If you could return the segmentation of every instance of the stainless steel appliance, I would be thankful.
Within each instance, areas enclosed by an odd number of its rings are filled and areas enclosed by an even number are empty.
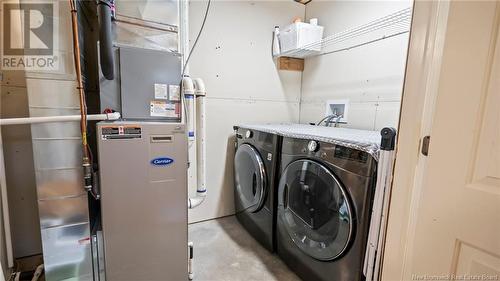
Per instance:
[[[341,145],[313,140],[284,137],[282,147],[282,172],[278,189],[277,228],[277,252],[281,259],[303,279],[313,281],[342,280],[364,280],[362,271],[368,233],[371,205],[375,185],[377,161],[369,153]]]
[[[279,152],[281,141],[281,136],[271,133],[260,131],[256,129],[248,129],[243,126],[235,126],[236,140],[236,149],[234,161],[235,191],[234,189],[236,216],[239,221],[251,235],[267,249],[272,252],[275,250],[274,235],[274,231],[276,207],[276,202],[275,197],[277,185],[279,157]]]
[[[102,218],[105,259],[105,273],[107,281],[168,280],[188,280],[187,205],[187,140],[184,125],[177,123],[147,122],[121,122],[98,122],[98,153],[100,168]]]

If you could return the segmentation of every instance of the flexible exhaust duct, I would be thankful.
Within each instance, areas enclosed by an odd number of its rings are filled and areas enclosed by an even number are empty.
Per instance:
[[[99,35],[99,42],[100,60],[101,70],[104,77],[108,80],[114,80],[114,58],[112,36],[112,10],[114,5],[114,1],[110,0],[102,0],[98,2]]]

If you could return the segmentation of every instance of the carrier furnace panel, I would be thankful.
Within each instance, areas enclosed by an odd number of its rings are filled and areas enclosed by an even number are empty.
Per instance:
[[[103,230],[105,250],[105,269],[107,281],[168,280],[188,280],[187,258],[187,139],[183,125],[172,123],[148,122],[99,122],[98,127],[98,143],[100,170]]]

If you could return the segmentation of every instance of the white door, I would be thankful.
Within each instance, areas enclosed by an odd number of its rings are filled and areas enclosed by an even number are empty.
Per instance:
[[[408,246],[404,269],[404,278],[408,280],[500,280],[500,36],[499,32],[500,16],[500,1],[451,1],[450,6],[434,117],[431,132],[430,148],[425,170],[422,189],[417,210],[414,237]]]

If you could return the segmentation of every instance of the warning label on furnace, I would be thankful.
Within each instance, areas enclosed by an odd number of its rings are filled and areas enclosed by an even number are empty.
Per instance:
[[[101,136],[103,140],[114,139],[132,139],[141,138],[141,127],[133,126],[106,126],[101,128]]]
[[[161,84],[155,83],[154,86],[154,90],[155,96],[154,94],[155,99],[168,99],[167,84]]]
[[[177,85],[169,85],[169,99],[172,101],[180,101],[180,87]]]
[[[176,107],[177,107],[176,104],[170,103],[166,101],[160,100],[154,100],[150,102],[150,116],[155,117],[179,118],[179,113]]]

